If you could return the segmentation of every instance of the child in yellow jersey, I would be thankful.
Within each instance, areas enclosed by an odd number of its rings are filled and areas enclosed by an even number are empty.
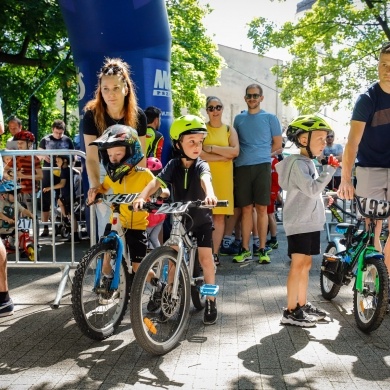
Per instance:
[[[97,193],[107,193],[110,188],[114,194],[121,194],[138,193],[142,191],[150,181],[154,180],[154,175],[146,168],[137,167],[137,165],[144,157],[136,130],[128,126],[120,125],[113,125],[106,129],[102,136],[97,139],[91,144],[98,146],[99,155],[107,174],[102,182],[98,187],[90,189],[88,193],[89,202],[93,201]],[[148,224],[147,218],[148,214],[146,211],[132,212],[127,205],[120,205],[120,219],[125,232],[126,243],[129,249],[133,269],[134,273],[138,270],[139,264],[146,254],[147,244],[146,228]],[[109,261],[104,261],[102,270],[104,275],[110,276],[112,271]]]

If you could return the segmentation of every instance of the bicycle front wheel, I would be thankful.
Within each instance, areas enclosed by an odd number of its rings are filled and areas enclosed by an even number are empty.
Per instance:
[[[336,297],[340,291],[341,285],[338,285],[330,280],[326,275],[326,271],[325,273],[321,268],[320,275],[320,285],[321,293],[324,298],[328,300],[330,300]],[[330,242],[327,247],[324,253],[328,253],[334,255],[338,252],[337,251],[336,245],[334,242]]]
[[[134,277],[130,303],[130,312],[132,328],[137,341],[144,350],[155,355],[162,355],[175,348],[180,341],[188,321],[190,301],[190,280],[188,270],[185,264],[181,264],[179,275],[179,284],[176,298],[172,293],[172,284],[168,275],[173,276],[178,260],[178,252],[171,248],[164,246],[155,249],[143,259]]]
[[[115,245],[112,241],[111,243],[99,243],[94,246],[87,252],[78,265],[74,275],[71,293],[72,297],[72,309],[75,320],[81,331],[87,336],[95,340],[102,340],[108,338],[116,331],[122,321],[128,305],[130,289],[130,279],[127,265],[123,258],[121,262],[119,286],[115,291],[111,289],[109,283],[103,276],[101,271],[104,255],[116,257]]]
[[[354,315],[358,328],[364,332],[368,333],[377,329],[381,324],[386,313],[388,302],[388,275],[386,267],[382,259],[371,258],[365,260],[365,269],[362,271],[363,291],[361,292],[354,288]]]

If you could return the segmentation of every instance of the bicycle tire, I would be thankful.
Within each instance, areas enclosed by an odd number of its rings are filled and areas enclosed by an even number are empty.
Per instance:
[[[334,283],[329,279],[327,277],[323,271],[322,269],[320,272],[320,287],[323,298],[330,300],[334,299],[338,294],[340,290],[341,286]],[[327,253],[335,255],[337,252],[336,244],[334,242],[330,242],[327,247],[325,251],[325,253]]]
[[[191,299],[195,308],[198,310],[200,310],[204,309],[206,302],[206,296],[200,294],[199,287],[204,284],[204,281],[200,282],[202,283],[198,283],[195,287],[191,285]],[[198,277],[203,275],[203,271],[200,265],[199,260],[198,253],[196,250],[195,258],[193,274],[193,277]]]
[[[113,292],[111,297],[103,299],[101,294],[95,291],[96,278],[98,278],[100,287],[103,274],[96,275],[97,261],[103,258],[105,253],[115,251],[115,244],[113,243],[99,243],[95,245],[87,252],[79,263],[75,272],[71,292],[72,310],[75,321],[83,334],[94,340],[103,340],[111,336],[121,324],[128,306],[130,290],[130,277],[127,265],[123,257],[121,262],[120,273],[120,281],[117,289]]]
[[[170,291],[171,285],[165,282],[165,277],[163,270],[165,265],[172,264],[177,265],[177,251],[167,246],[163,246],[155,249],[144,258],[135,274],[132,288],[130,304],[130,314],[132,327],[134,335],[137,341],[142,348],[149,353],[155,355],[162,355],[174,349],[179,343],[185,330],[189,318],[190,296],[190,280],[187,267],[184,263],[180,268],[178,295],[178,300],[173,300]],[[151,284],[149,283],[151,270],[155,273],[160,282],[164,283],[164,288],[161,295],[161,304],[159,310],[152,312],[148,311],[147,306],[153,294],[154,290]]]
[[[362,294],[354,287],[354,315],[358,328],[364,332],[368,333],[377,329],[381,324],[386,313],[388,302],[388,274],[386,266],[382,259],[370,258],[365,260],[365,268],[362,272],[364,290]]]
[[[35,256],[34,245],[32,243],[28,243],[30,244],[27,244],[26,251],[27,258],[31,261],[33,261],[35,260]]]

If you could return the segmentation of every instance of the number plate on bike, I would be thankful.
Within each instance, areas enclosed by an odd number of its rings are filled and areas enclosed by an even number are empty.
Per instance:
[[[31,229],[32,227],[32,219],[22,218],[20,219],[18,219],[18,230],[22,230]]]
[[[373,199],[369,198],[357,197],[357,204],[359,211],[364,217],[368,218],[381,219],[387,219],[390,215],[390,202],[383,200]]]
[[[104,200],[111,203],[130,204],[139,196],[139,193],[134,193],[130,194],[112,194],[104,195]]]
[[[178,213],[182,213],[186,211],[191,202],[175,202],[173,203],[167,204],[169,203],[163,204],[161,206],[156,213],[157,214],[165,214]]]

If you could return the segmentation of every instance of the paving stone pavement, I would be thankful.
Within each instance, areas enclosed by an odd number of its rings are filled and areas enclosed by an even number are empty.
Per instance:
[[[352,287],[344,287],[332,302],[325,302],[320,295],[319,278],[320,255],[315,257],[310,277],[309,300],[329,312],[328,319],[310,330],[280,325],[281,312],[286,300],[286,280],[289,268],[289,260],[286,254],[286,241],[281,224],[278,228],[279,248],[271,253],[272,264],[261,265],[254,261],[243,264],[232,264],[232,257],[222,257],[222,264],[217,271],[217,283],[221,286],[218,301],[219,318],[216,325],[206,327],[202,322],[202,313],[192,308],[189,325],[179,346],[164,356],[151,356],[139,347],[133,335],[128,313],[118,332],[113,337],[98,343],[82,335],[74,321],[70,304],[70,290],[68,285],[58,310],[50,307],[55,297],[61,274],[57,269],[29,268],[9,268],[9,280],[11,294],[15,304],[15,314],[11,317],[0,318],[0,389],[232,389],[390,389],[390,316],[386,317],[380,328],[371,334],[364,334],[357,329],[352,312]],[[88,246],[88,241],[75,245],[79,259]],[[59,262],[65,251],[58,251]],[[323,233],[323,251],[327,243]]]

